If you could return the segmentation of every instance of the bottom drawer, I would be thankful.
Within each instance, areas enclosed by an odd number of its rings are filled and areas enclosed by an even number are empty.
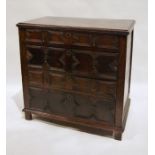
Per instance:
[[[55,91],[50,90],[50,92],[44,92],[43,90],[34,88],[30,88],[29,90],[29,94],[30,100],[29,99],[30,108],[36,110],[42,111],[43,112],[64,116],[69,119],[70,118],[76,118],[85,119],[96,122],[103,122],[103,121],[111,124],[114,123],[115,100],[113,99],[109,100],[105,100],[105,98],[103,97],[97,97],[89,96],[62,91],[54,90]]]

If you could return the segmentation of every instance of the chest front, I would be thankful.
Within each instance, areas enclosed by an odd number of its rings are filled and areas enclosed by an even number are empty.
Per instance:
[[[30,114],[36,114],[48,118],[61,124],[62,123],[73,126],[89,131],[90,130],[94,132],[113,134],[117,140],[119,139],[122,132],[122,123],[124,106],[128,99],[131,66],[130,66],[132,39],[133,34],[131,33],[128,37],[117,33],[108,33],[105,31],[93,31],[81,29],[81,30],[75,28],[71,29],[55,28],[26,27],[19,27],[21,64],[25,107],[24,109],[27,119],[31,119],[32,115]],[[126,59],[130,59],[128,65]],[[124,84],[127,77],[127,85]]]

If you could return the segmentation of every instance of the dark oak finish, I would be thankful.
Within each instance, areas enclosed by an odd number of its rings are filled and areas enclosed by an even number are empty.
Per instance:
[[[120,20],[98,19],[62,18],[57,17],[46,17],[17,24],[19,31],[20,49],[22,76],[24,100],[24,106],[25,117],[27,120],[31,120],[33,114],[52,120],[54,122],[75,127],[83,131],[104,135],[109,135],[114,136],[115,139],[121,140],[122,134],[125,127],[130,101],[129,97],[131,76],[132,53],[133,41],[133,29],[135,21],[131,20]]]

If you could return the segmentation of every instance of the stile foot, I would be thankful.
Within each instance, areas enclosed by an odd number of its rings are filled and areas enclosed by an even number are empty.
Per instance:
[[[122,138],[122,132],[114,131],[113,136],[115,140],[120,140],[121,142]]]
[[[25,112],[25,119],[28,120],[32,120],[32,116],[31,112]]]

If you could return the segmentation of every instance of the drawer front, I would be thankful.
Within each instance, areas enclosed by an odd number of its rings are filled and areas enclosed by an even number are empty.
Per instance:
[[[72,92],[79,94],[91,96],[97,96],[99,97],[104,96],[105,100],[112,101],[114,100],[116,92],[116,83],[114,82],[109,82],[100,80],[90,79],[73,76],[70,74],[63,74],[51,72],[49,72],[45,78],[42,70],[35,70],[31,68],[29,68],[28,76],[29,82],[29,86],[31,87],[44,88],[44,83],[48,78],[48,88],[51,90],[59,90],[63,91]]]
[[[75,47],[89,47],[94,48],[94,47],[98,48],[111,49],[118,51],[119,47],[119,37],[116,35],[99,34],[91,33],[80,32],[68,31],[48,31],[47,36],[47,42],[48,46],[61,45],[69,45]]]
[[[94,96],[103,96],[108,100],[112,100],[111,96],[115,96],[116,86],[115,87],[115,82],[106,82],[98,80],[89,79],[85,78],[81,78],[69,75],[60,74],[56,73],[50,73],[49,78],[49,86],[52,91],[54,89],[63,90],[75,92],[80,94],[84,94]]]
[[[86,50],[65,49],[54,48],[50,48],[48,51],[48,62],[51,70],[55,70],[64,71],[73,75],[76,76],[88,78],[94,78],[105,80],[117,80],[118,62],[119,54],[117,53],[110,53],[105,50],[102,52]]]
[[[45,53],[43,48],[35,46],[35,47],[31,46],[27,46],[27,57],[29,66],[33,66],[35,67],[42,68],[43,65],[45,61],[47,62],[50,70],[69,73],[75,76],[77,76],[89,78],[95,78],[105,80],[117,80],[118,62],[119,53],[110,53],[105,50],[102,52],[86,50],[64,49],[66,48],[48,48],[46,54]]]
[[[77,119],[81,119],[86,120],[92,122],[92,121],[100,123],[106,122],[110,124],[114,124],[114,116],[115,102],[108,101],[103,98],[102,97],[98,98],[72,93],[61,91],[56,91],[56,90],[48,92],[48,93],[43,91],[40,89],[29,88],[29,93],[30,99],[29,101],[31,110],[32,109],[33,109],[45,112],[62,116],[66,117],[68,119],[73,119],[71,118]]]
[[[43,32],[42,31],[38,29],[39,30],[35,29],[27,29],[25,33],[25,39],[26,43],[31,44],[35,44],[42,45],[43,43]]]

